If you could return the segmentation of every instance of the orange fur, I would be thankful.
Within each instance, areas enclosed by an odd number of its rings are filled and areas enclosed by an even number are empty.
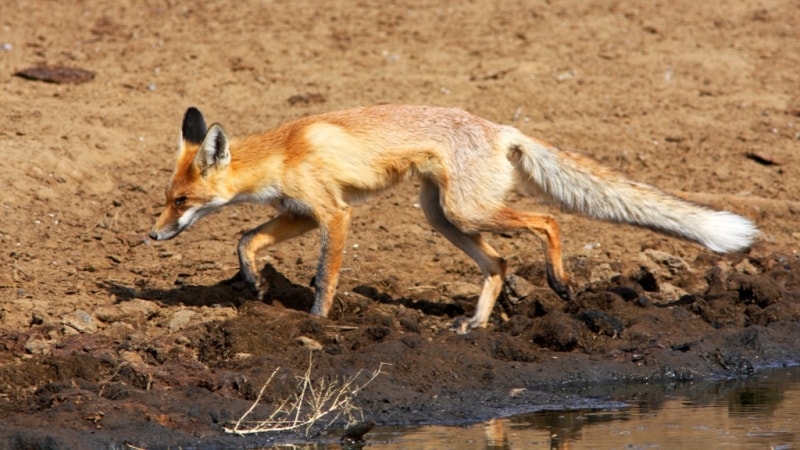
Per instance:
[[[230,140],[217,123],[207,128],[201,113],[193,108],[187,110],[182,128],[183,138],[174,172],[166,191],[166,206],[149,235],[156,239],[170,239],[210,212],[225,205],[246,200],[274,205],[282,214],[243,235],[238,247],[241,276],[257,292],[256,252],[266,247],[319,227],[322,234],[322,250],[315,283],[314,314],[327,316],[331,310],[351,216],[350,204],[416,175],[421,181],[420,203],[427,220],[439,233],[475,260],[485,278],[474,316],[455,325],[459,333],[485,326],[505,280],[506,263],[479,233],[524,229],[540,237],[544,247],[549,286],[567,300],[571,296],[563,266],[559,227],[552,216],[512,210],[506,203],[506,196],[516,187],[549,196],[568,207],[600,219],[624,221],[695,240],[717,251],[728,251],[748,246],[758,230],[747,220],[729,213],[713,211],[677,199],[647,185],[635,183],[581,155],[559,151],[546,143],[526,136],[514,128],[495,124],[458,109],[417,106],[381,105],[297,119],[262,134]]]

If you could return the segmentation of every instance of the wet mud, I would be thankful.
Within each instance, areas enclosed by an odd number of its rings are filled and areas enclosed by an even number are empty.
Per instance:
[[[654,382],[749,376],[766,366],[796,363],[800,354],[800,258],[797,253],[800,173],[794,157],[800,146],[800,62],[796,51],[800,12],[790,1],[645,4],[612,2],[400,2],[379,6],[335,1],[320,9],[315,2],[85,2],[71,4],[11,3],[0,18],[0,149],[0,205],[0,441],[6,448],[160,448],[171,446],[258,446],[270,437],[224,434],[254,402],[271,374],[277,369],[254,414],[262,416],[294,393],[310,362],[313,380],[365,379],[380,366],[382,372],[353,399],[365,419],[380,424],[460,423],[578,401],[579,386],[636,381]],[[487,327],[461,336],[449,330],[456,319],[472,313],[481,287],[479,269],[428,226],[416,204],[418,184],[413,180],[355,207],[341,282],[331,318],[309,316],[320,238],[314,233],[266,250],[260,257],[262,298],[255,298],[237,279],[236,240],[275,213],[265,206],[239,205],[209,217],[171,242],[153,242],[144,238],[162,205],[184,109],[195,104],[233,135],[257,132],[306,114],[384,102],[458,106],[595,158],[635,179],[697,202],[746,215],[763,231],[748,252],[717,255],[688,242],[631,227],[583,219],[531,197],[512,197],[515,208],[554,213],[563,229],[565,264],[576,300],[566,303],[548,289],[540,242],[524,232],[487,237],[509,263],[509,281]],[[29,67],[72,67],[95,75],[82,84],[45,83],[13,75]]]

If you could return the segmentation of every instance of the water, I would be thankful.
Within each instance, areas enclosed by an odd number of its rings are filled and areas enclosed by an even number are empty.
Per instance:
[[[414,449],[684,449],[800,449],[800,367],[770,370],[750,379],[674,385],[643,385],[593,388],[581,394],[597,399],[598,407],[578,410],[544,411],[497,419],[467,426],[432,426],[399,428],[377,427],[366,435],[366,448],[383,450]],[[621,401],[630,406],[609,408],[601,405],[617,404]],[[327,448],[340,448],[337,444]],[[309,448],[326,448],[318,445]]]

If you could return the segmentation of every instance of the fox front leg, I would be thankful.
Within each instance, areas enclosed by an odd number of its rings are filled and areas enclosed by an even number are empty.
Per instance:
[[[297,215],[293,213],[284,213],[244,234],[240,240],[237,248],[240,268],[239,274],[253,295],[259,296],[258,276],[256,262],[256,256],[258,251],[281,241],[295,237],[317,227],[317,222],[310,217]]]
[[[343,259],[343,255],[346,237],[351,218],[351,209],[346,206],[325,216],[324,222],[321,226],[322,230],[322,248],[317,273],[314,279],[315,293],[315,301],[310,314],[327,317],[332,307]]]
[[[233,278],[244,282],[249,291],[255,296],[259,295],[258,279],[255,266],[255,255],[256,251],[253,250],[252,242],[255,235],[253,229],[243,235],[239,242],[237,249],[239,264],[239,273]]]

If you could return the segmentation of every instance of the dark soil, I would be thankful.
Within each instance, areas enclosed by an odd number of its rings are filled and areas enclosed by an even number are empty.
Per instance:
[[[576,401],[571,389],[589,384],[749,376],[763,366],[794,363],[800,356],[800,258],[798,252],[800,117],[800,8],[789,0],[699,2],[533,1],[409,2],[368,5],[362,2],[146,2],[9,2],[0,13],[0,205],[0,430],[0,446],[11,448],[152,448],[209,444],[253,446],[267,438],[227,436],[222,432],[250,406],[271,373],[279,368],[258,414],[295,392],[296,377],[304,373],[314,344],[312,378],[335,380],[384,369],[354,400],[366,418],[379,424],[458,423]],[[261,131],[298,116],[381,102],[455,105],[595,158],[635,178],[693,200],[748,216],[763,230],[752,250],[720,256],[687,242],[627,226],[590,221],[525,197],[512,198],[516,208],[554,213],[563,228],[565,262],[577,299],[567,304],[546,287],[540,242],[525,233],[490,236],[493,245],[509,260],[512,276],[488,328],[457,336],[449,328],[457,317],[471,314],[480,288],[478,268],[428,227],[415,203],[418,188],[413,181],[357,206],[333,317],[322,319],[307,315],[320,238],[314,233],[263,252],[264,300],[255,299],[235,280],[237,238],[274,214],[268,207],[234,206],[201,222],[172,242],[154,243],[144,238],[162,205],[183,111],[194,104],[234,135]],[[29,80],[14,74],[40,67],[81,69],[95,75],[80,84]]]

